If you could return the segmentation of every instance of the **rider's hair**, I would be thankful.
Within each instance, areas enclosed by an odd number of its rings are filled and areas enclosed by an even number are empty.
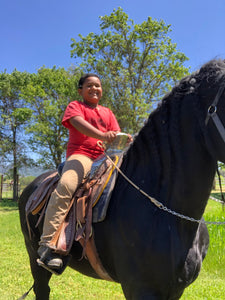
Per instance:
[[[78,83],[78,89],[82,89],[84,83],[87,78],[92,77],[96,77],[101,81],[99,76],[97,74],[91,73],[86,73],[88,74],[84,74],[80,79]]]

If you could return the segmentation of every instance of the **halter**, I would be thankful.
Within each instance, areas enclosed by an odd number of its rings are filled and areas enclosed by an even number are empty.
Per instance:
[[[218,92],[212,104],[209,106],[207,115],[205,121],[205,125],[207,126],[209,120],[211,117],[220,135],[224,142],[225,144],[225,129],[223,125],[216,112],[217,112],[217,105],[221,96],[224,91],[225,87],[225,85],[224,85],[220,87]]]

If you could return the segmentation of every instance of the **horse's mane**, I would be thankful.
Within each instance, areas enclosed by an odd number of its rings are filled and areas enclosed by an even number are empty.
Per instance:
[[[219,83],[223,80],[225,80],[225,60],[219,59],[217,60],[212,60],[205,64],[198,70],[180,80],[178,84],[174,87],[172,89],[169,93],[164,96],[162,100],[159,104],[158,108],[165,102],[170,100],[171,99],[175,99],[183,97],[199,89],[204,85],[207,84],[207,87],[211,89],[212,88],[217,87]]]
[[[135,138],[133,144],[128,152],[130,159],[135,161],[138,159],[143,160],[143,163],[150,158],[154,165],[154,174],[152,177],[160,179],[163,166],[161,155],[162,151],[167,158],[167,166],[169,171],[167,178],[173,178],[177,165],[174,160],[175,155],[181,159],[181,147],[180,124],[182,99],[187,96],[191,99],[200,95],[198,94],[208,95],[207,91],[214,90],[214,96],[215,94],[215,89],[218,90],[218,86],[223,80],[225,83],[225,61],[220,59],[218,60],[212,60],[204,65],[197,71],[185,77],[167,94],[163,98],[156,109],[150,114],[146,123]],[[160,190],[160,180],[156,181],[158,186],[155,191]],[[198,118],[197,117],[194,121],[197,127]]]

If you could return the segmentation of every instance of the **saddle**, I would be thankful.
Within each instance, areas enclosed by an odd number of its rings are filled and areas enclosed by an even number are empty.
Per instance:
[[[68,255],[72,246],[74,240],[79,241],[83,248],[82,257],[88,258],[90,263],[98,275],[102,278],[108,280],[112,280],[106,272],[100,262],[94,242],[94,235],[92,223],[102,222],[105,218],[113,189],[117,176],[117,170],[115,166],[120,167],[123,157],[123,152],[114,154],[109,157],[104,156],[100,160],[100,165],[96,167],[96,163],[93,163],[93,167],[89,175],[77,190],[74,195],[71,201],[63,222],[56,232],[51,241],[50,246],[56,252],[63,255]],[[57,172],[54,172],[42,181],[35,191],[30,196],[26,205],[26,217],[30,235],[31,234],[28,217],[30,213],[39,216],[36,226],[37,227],[43,218],[47,207],[50,196],[57,185],[61,175]]]

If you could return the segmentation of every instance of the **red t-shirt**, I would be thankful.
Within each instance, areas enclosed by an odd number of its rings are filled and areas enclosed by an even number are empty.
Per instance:
[[[67,107],[62,121],[62,125],[69,129],[69,140],[67,148],[67,152],[66,156],[68,157],[73,154],[82,154],[87,156],[92,159],[96,159],[100,155],[103,153],[103,149],[97,145],[97,139],[87,136],[81,133],[70,124],[69,119],[76,116],[81,116],[96,128],[103,132],[112,131],[120,131],[120,128],[115,116],[112,111],[108,108],[98,105],[95,109],[89,106],[82,102],[76,101],[72,101]]]

